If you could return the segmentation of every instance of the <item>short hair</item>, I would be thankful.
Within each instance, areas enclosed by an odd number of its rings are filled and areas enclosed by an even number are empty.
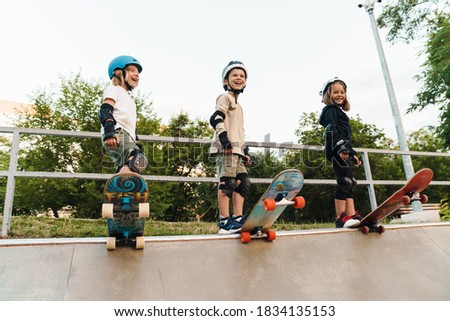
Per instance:
[[[342,108],[345,112],[350,110],[350,104],[348,98],[347,91],[347,87],[345,83],[343,81],[339,80],[335,80],[332,84],[331,83],[323,94],[323,98],[322,100],[324,104],[329,105],[335,105],[335,102],[333,101],[331,96],[332,86],[337,83],[342,85],[346,93],[346,97],[344,101],[344,106],[343,104]]]

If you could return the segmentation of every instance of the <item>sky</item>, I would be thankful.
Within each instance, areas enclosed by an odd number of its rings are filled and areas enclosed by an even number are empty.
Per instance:
[[[396,141],[397,137],[385,83],[368,15],[364,9],[358,8],[359,0],[213,0],[37,0],[0,0],[0,58],[2,69],[0,80],[0,100],[30,104],[30,96],[38,90],[50,90],[59,84],[59,77],[79,73],[85,80],[108,81],[107,68],[110,61],[118,55],[131,55],[137,58],[143,66],[138,89],[142,94],[148,94],[156,114],[164,123],[181,112],[188,113],[192,119],[197,118],[207,121],[214,110],[216,97],[223,92],[221,81],[221,71],[230,60],[240,60],[246,65],[248,72],[247,88],[239,99],[244,109],[246,137],[247,141],[264,141],[269,134],[270,141],[280,143],[297,142],[296,132],[302,113],[319,112],[323,106],[319,92],[325,81],[337,75],[348,84],[348,94],[352,108],[347,115],[352,117],[360,116],[363,122],[375,125]],[[419,113],[405,114],[406,110],[421,86],[414,78],[422,69],[423,57],[418,56],[423,48],[419,43],[391,45],[385,41],[386,30],[380,30],[382,41],[405,131],[409,133],[424,126],[438,124],[438,110],[430,107]],[[383,4],[376,3],[375,16],[381,13]]]

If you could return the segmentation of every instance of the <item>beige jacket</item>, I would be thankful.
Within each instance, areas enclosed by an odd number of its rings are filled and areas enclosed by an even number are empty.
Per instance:
[[[245,137],[243,109],[240,104],[235,102],[235,98],[232,93],[227,92],[220,95],[216,100],[216,110],[223,112],[225,117],[222,123],[217,124],[211,146],[209,152],[210,154],[215,155],[222,154],[223,150],[222,146],[219,140],[219,136],[223,131],[227,131],[228,138],[232,144],[234,154],[239,154],[244,156],[243,150],[245,146],[244,137]]]

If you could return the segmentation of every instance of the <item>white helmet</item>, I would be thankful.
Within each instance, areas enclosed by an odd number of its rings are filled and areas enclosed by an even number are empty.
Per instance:
[[[225,83],[225,78],[226,80],[230,71],[236,68],[244,70],[246,80],[248,76],[247,70],[245,66],[242,62],[238,61],[230,61],[224,69],[223,68],[222,75],[222,81],[223,87],[226,91],[227,90],[227,86]],[[244,88],[239,92],[243,92]]]
[[[323,97],[324,93],[326,92],[330,85],[337,81],[338,81],[342,82],[345,86],[346,88],[346,83],[341,79],[337,77],[335,77],[324,83],[324,84],[321,91],[320,90],[319,95]]]

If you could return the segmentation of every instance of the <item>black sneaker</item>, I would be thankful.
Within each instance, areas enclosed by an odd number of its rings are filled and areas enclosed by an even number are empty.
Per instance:
[[[236,221],[232,218],[231,217],[229,218],[224,220],[220,220],[219,225],[218,223],[219,229],[218,234],[229,234],[238,233],[242,228],[243,223]]]

